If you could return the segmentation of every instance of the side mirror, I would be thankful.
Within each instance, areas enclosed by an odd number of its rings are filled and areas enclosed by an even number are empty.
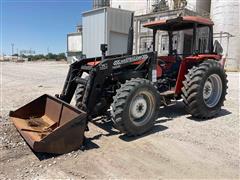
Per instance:
[[[214,52],[218,54],[222,54],[223,53],[223,49],[221,45],[218,40],[215,40],[214,45]]]

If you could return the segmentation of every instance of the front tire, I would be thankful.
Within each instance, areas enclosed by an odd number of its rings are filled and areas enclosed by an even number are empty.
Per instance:
[[[185,104],[186,110],[194,117],[202,119],[208,119],[214,117],[221,109],[225,100],[225,97],[227,93],[227,76],[224,70],[220,64],[214,60],[208,60],[195,67],[193,67],[185,77],[187,78],[183,82],[182,95],[183,101]]]
[[[76,89],[75,92],[75,99],[76,103],[75,106],[79,109],[81,109],[82,105],[82,102],[85,90],[85,85],[81,84],[78,84]]]
[[[75,106],[79,109],[81,109],[83,105],[83,99],[86,87],[86,85],[87,83],[85,84],[78,84],[76,89],[75,92],[75,102],[76,102]],[[82,78],[86,80],[86,82],[88,82],[89,78],[89,76],[86,72],[85,74],[83,74],[81,78]]]
[[[149,80],[137,78],[138,79],[132,79],[121,85],[121,88],[117,90],[117,94],[114,97],[114,101],[111,106],[111,110],[112,118],[114,125],[119,131],[128,135],[129,136],[135,136],[140,135],[148,131],[153,127],[158,114],[158,102],[160,101],[159,96],[157,90]]]

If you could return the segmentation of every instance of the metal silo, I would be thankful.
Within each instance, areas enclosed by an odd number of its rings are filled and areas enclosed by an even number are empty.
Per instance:
[[[201,11],[210,12],[211,2],[211,0],[196,0],[196,10],[200,12]]]
[[[227,56],[227,69],[232,70],[239,70],[240,68],[240,27],[239,20],[240,22],[239,15],[239,0],[212,0],[211,5],[211,17],[215,24],[214,29],[215,36],[218,41],[220,42],[224,49],[224,55]],[[235,37],[230,37],[228,33],[229,33]]]
[[[109,7],[110,5],[110,0],[93,0],[93,9],[95,9],[103,7]]]
[[[186,5],[186,8],[195,12],[199,15],[205,17],[209,17],[210,13],[211,4],[211,0],[173,0],[174,4],[175,7],[177,3],[178,4],[177,6],[183,7],[183,5]]]

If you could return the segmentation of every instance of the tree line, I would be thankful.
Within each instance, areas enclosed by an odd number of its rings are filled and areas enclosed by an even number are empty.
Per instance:
[[[62,60],[66,60],[66,56],[65,53],[53,54],[54,53],[49,53],[46,55],[41,54],[33,55],[26,55],[22,54],[22,55],[17,54],[13,54],[13,56],[19,56],[23,58],[28,58],[29,61],[44,60],[58,60],[56,61]]]

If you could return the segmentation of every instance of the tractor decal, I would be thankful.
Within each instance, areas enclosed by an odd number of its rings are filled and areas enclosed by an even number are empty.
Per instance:
[[[114,67],[115,66],[118,66],[124,64],[135,62],[140,60],[144,60],[144,61],[148,59],[148,55],[144,54],[146,55],[135,56],[126,58],[122,60],[117,60],[113,62]]]

